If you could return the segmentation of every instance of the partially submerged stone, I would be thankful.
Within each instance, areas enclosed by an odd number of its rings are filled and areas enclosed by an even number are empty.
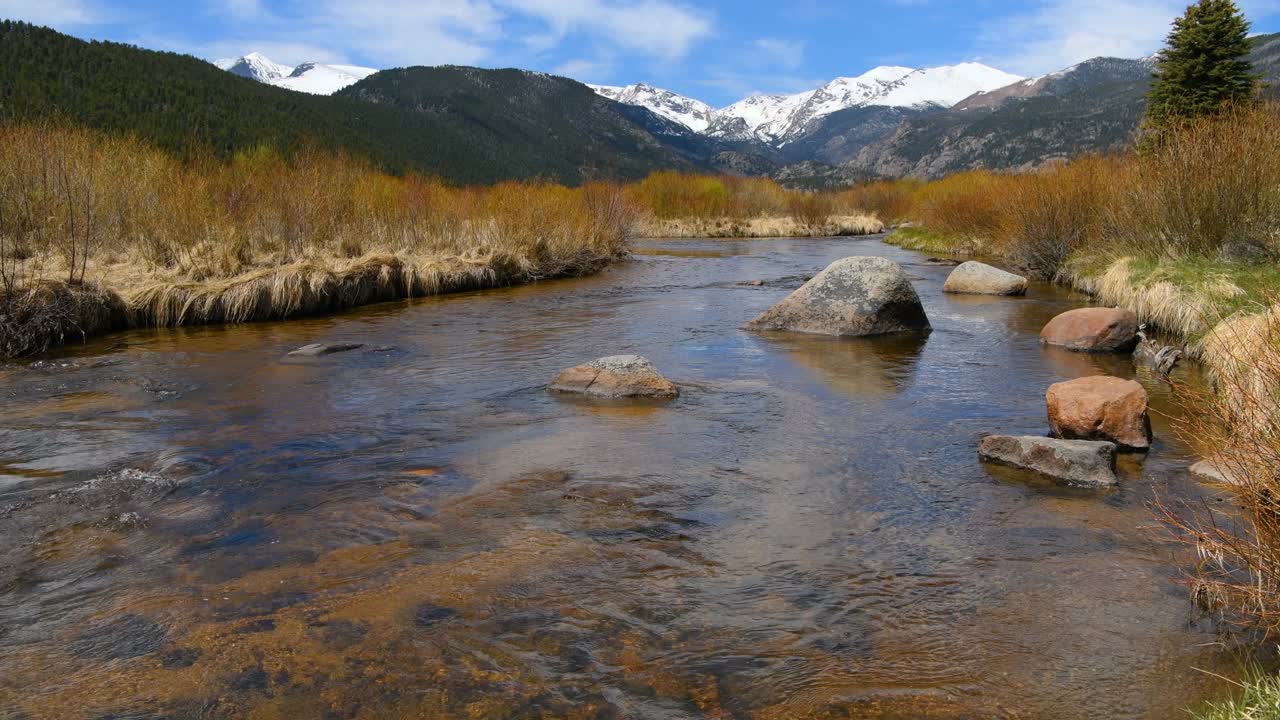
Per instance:
[[[1220,458],[1212,458],[1210,459],[1202,460],[1192,465],[1189,469],[1190,474],[1199,481],[1212,484],[1236,486],[1243,485],[1245,481],[1230,467],[1230,463]]]
[[[920,300],[904,270],[891,260],[875,257],[850,257],[836,261],[782,301],[746,325],[746,329],[784,331],[849,337],[929,330],[930,325]]]
[[[1140,383],[1109,376],[1092,376],[1055,384],[1050,387],[1046,394],[1047,411],[1052,436],[1067,439],[1114,442],[1121,450],[1144,452],[1150,449],[1152,437],[1148,408],[1149,404],[1148,394]]]
[[[1041,341],[1046,344],[1061,347],[1071,351],[1097,353],[1124,353],[1132,351],[1137,344],[1139,326],[1137,316],[1131,311],[1113,308],[1082,308],[1063,313],[1052,319],[1042,330]]]
[[[1066,485],[1095,488],[1106,488],[1118,484],[1115,472],[1116,447],[1113,443],[1076,440],[1067,440],[1030,436],[1023,437],[992,435],[982,439],[978,453],[982,460],[1031,471]]]
[[[635,355],[622,355],[603,358],[564,370],[557,376],[548,388],[551,392],[578,394],[604,398],[644,398],[667,399],[678,397],[679,391],[676,385],[661,375],[655,366],[646,358]]]
[[[1026,278],[980,262],[968,261],[958,266],[949,276],[944,285],[944,293],[1011,296],[1026,294],[1028,282]]]
[[[297,357],[315,357],[354,350],[363,347],[363,343],[358,343],[337,342],[335,343],[315,343],[306,345],[298,348],[288,353],[288,356]]]

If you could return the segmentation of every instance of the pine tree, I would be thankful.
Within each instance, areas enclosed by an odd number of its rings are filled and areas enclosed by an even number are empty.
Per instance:
[[[1154,134],[1199,118],[1216,114],[1229,106],[1253,101],[1258,95],[1259,79],[1247,58],[1250,51],[1249,24],[1233,0],[1200,0],[1188,7],[1184,15],[1175,21],[1166,46],[1157,57],[1153,85],[1149,94],[1145,128]]]

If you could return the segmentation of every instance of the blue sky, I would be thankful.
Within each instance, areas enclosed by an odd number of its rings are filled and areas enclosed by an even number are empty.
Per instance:
[[[754,92],[791,92],[812,88],[838,75],[855,75],[878,64],[920,67],[977,60],[1024,76],[1048,72],[1097,55],[1139,56],[1158,50],[1172,20],[1188,0],[982,0],[964,3],[941,0],[867,0],[859,3],[818,0],[731,1],[639,0],[287,0],[194,0],[180,3],[151,0],[0,0],[0,16],[45,24],[80,37],[121,41],[213,59],[258,51],[290,65],[307,59],[378,67],[449,63],[544,70],[591,82],[621,84],[644,80],[721,106]],[[1280,0],[1248,0],[1241,3],[1258,33],[1280,31]]]

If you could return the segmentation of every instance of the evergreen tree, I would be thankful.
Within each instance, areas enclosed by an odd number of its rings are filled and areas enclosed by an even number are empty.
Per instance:
[[[1247,58],[1250,51],[1249,24],[1233,0],[1200,0],[1188,7],[1184,15],[1175,21],[1166,46],[1158,55],[1152,88],[1149,97],[1145,128],[1157,135],[1162,130],[1217,113],[1229,105],[1253,101],[1259,92],[1259,79]]]

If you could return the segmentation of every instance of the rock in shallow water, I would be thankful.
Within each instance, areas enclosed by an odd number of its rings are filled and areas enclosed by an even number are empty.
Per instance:
[[[1193,464],[1189,469],[1190,474],[1198,481],[1220,485],[1239,486],[1245,483],[1232,468],[1233,463],[1222,459],[1206,459]]]
[[[978,454],[982,460],[1006,465],[1035,472],[1063,484],[1083,487],[1104,488],[1116,485],[1115,465],[1116,447],[1113,443],[1076,440],[1064,440],[1032,436],[1018,437],[993,435],[982,439]]]
[[[1122,450],[1145,452],[1150,448],[1152,437],[1148,408],[1149,403],[1147,391],[1137,382],[1109,376],[1093,376],[1055,384],[1048,389],[1046,396],[1047,411],[1052,435],[1065,439],[1105,441],[1115,443]]]
[[[836,261],[785,299],[744,327],[749,330],[773,330],[850,337],[930,330],[930,325],[919,298],[902,268],[894,262],[879,257],[850,257]]]
[[[1103,353],[1126,353],[1132,351],[1137,344],[1139,326],[1137,317],[1133,312],[1114,308],[1082,308],[1063,313],[1052,319],[1043,329],[1041,335],[1042,343],[1078,352]]]
[[[288,356],[295,357],[315,357],[349,351],[361,348],[364,344],[356,343],[337,342],[339,343],[315,343],[306,345],[298,348],[288,353]]]
[[[666,399],[678,397],[679,391],[675,384],[661,375],[655,366],[646,358],[634,355],[620,355],[607,357],[564,370],[557,376],[548,389],[553,392],[586,395],[604,398],[647,398]]]
[[[984,263],[969,261],[958,266],[949,276],[944,285],[944,292],[959,294],[973,294],[1011,296],[1026,294],[1028,281],[1025,277],[1004,271]]]

